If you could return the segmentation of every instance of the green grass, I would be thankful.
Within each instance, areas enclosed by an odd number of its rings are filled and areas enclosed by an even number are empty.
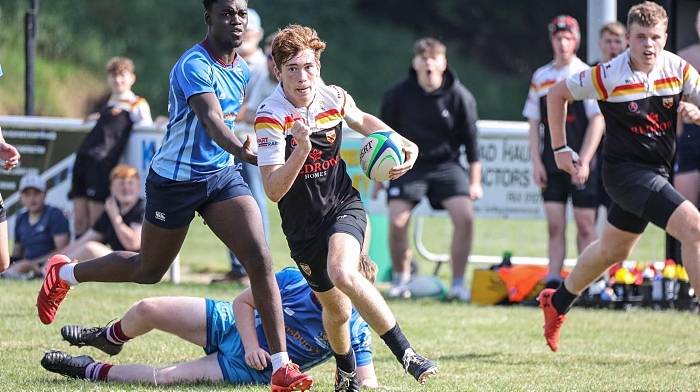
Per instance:
[[[542,317],[538,308],[518,307],[490,307],[425,300],[390,302],[390,306],[413,345],[422,353],[435,360],[440,368],[440,374],[429,381],[424,391],[566,391],[653,390],[666,391],[697,390],[696,368],[700,360],[700,349],[697,343],[698,316],[688,312],[643,310],[630,312],[603,310],[574,309],[563,329],[560,351],[552,354],[546,346],[542,334]],[[84,284],[71,291],[52,325],[44,326],[38,321],[34,304],[40,281],[23,282],[0,280],[3,296],[0,303],[0,391],[167,391],[176,390],[217,391],[230,390],[229,386],[212,384],[182,385],[155,388],[147,385],[107,384],[67,380],[43,370],[39,363],[45,349],[56,348],[75,354],[89,354],[97,360],[120,364],[137,363],[164,365],[197,358],[203,354],[201,349],[162,332],[154,332],[130,343],[120,355],[110,358],[95,349],[70,347],[60,339],[60,326],[71,323],[98,325],[120,317],[131,304],[145,297],[168,295],[205,296],[220,299],[232,299],[240,289],[232,286],[185,283],[178,285],[166,282],[151,286],[131,284]],[[519,254],[543,255],[544,226],[539,223],[478,221],[475,252],[498,255],[505,246]],[[183,268],[207,272],[227,271],[228,261],[223,245],[196,219],[181,255]],[[374,334],[375,364],[380,382],[392,391],[418,391],[416,383],[403,372],[379,337]],[[272,250],[277,269],[292,264],[283,238],[279,231],[279,218],[275,209],[270,209],[273,220]],[[448,229],[442,221],[426,222],[426,243],[434,250],[440,250]],[[327,363],[311,371],[317,381],[316,391],[332,391],[332,363]],[[639,248],[652,254],[659,245],[650,245],[661,233],[650,231],[651,240],[643,240]],[[420,260],[421,267],[425,273],[433,270],[428,262]],[[269,391],[269,387],[246,387],[239,390]],[[449,270],[443,267],[441,277],[446,278]],[[503,233],[503,226],[510,228],[510,233]]]

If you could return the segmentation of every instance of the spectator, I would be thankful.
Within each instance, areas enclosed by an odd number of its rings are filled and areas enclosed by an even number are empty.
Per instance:
[[[470,291],[464,286],[464,277],[472,247],[474,214],[472,201],[482,198],[481,175],[481,165],[478,154],[476,121],[478,117],[475,98],[459,80],[456,73],[448,66],[445,44],[433,38],[421,38],[415,44],[413,50],[414,54],[409,75],[386,92],[383,98],[380,117],[384,122],[403,136],[415,142],[420,152],[413,169],[404,176],[390,180],[388,189],[389,227],[389,244],[392,262],[392,283],[388,297],[410,297],[407,284],[410,279],[412,254],[408,238],[409,224],[413,208],[426,195],[433,209],[447,210],[453,225],[450,255],[452,270],[452,282],[448,297],[466,302],[470,301]],[[466,173],[459,162],[462,147],[465,151],[470,174]]]
[[[47,351],[41,363],[45,369],[68,377],[113,382],[143,382],[158,385],[174,383],[206,381],[240,384],[270,384],[269,350],[250,289],[246,289],[231,302],[191,297],[159,297],[142,300],[132,306],[113,326],[91,328],[68,324],[61,329],[62,338],[75,346],[92,346],[112,355],[118,354],[125,343],[154,329],[170,333],[204,348],[206,356],[193,361],[158,368],[147,365],[112,365],[94,361],[88,356],[73,357],[61,351]],[[322,312],[317,299],[297,268],[289,267],[276,274],[286,312],[284,316],[288,331],[286,336],[291,358],[306,371],[328,360],[331,356],[322,321]],[[358,359],[358,376],[364,388],[378,388],[372,358],[371,333],[367,324],[353,308],[350,324],[352,348]],[[364,256],[360,263],[360,270],[367,279],[373,282],[376,275],[376,265]]]
[[[596,98],[607,123],[604,150],[604,184],[613,201],[600,239],[592,243],[580,254],[575,266],[558,289],[544,289],[538,297],[545,318],[544,335],[551,350],[558,351],[560,330],[571,307],[579,294],[612,265],[629,257],[650,221],[681,242],[684,261],[692,287],[700,290],[700,214],[696,206],[682,196],[667,180],[671,172],[675,148],[678,113],[700,125],[700,77],[694,67],[678,56],[663,49],[667,39],[668,17],[664,8],[657,3],[646,1],[630,8],[627,16],[629,48],[609,62],[576,73],[552,86],[547,97],[548,115],[551,133],[551,147],[561,152],[555,155],[557,166],[574,176],[584,168],[568,147],[568,136],[565,132],[567,102]]]
[[[43,270],[48,259],[55,254],[56,249],[61,249],[69,244],[70,238],[69,221],[61,210],[53,206],[45,204],[46,194],[46,184],[36,172],[30,172],[22,177],[19,183],[20,201],[24,209],[17,213],[15,220],[14,235],[14,243],[12,255],[13,264],[3,273],[2,277],[16,279],[29,279],[43,276]]]
[[[602,56],[600,63],[605,63],[611,60],[618,55],[625,51],[627,47],[626,28],[623,23],[617,21],[607,23],[600,29],[599,36],[598,46]]]
[[[69,246],[56,252],[65,255],[69,258],[81,261],[104,256],[114,251],[127,251],[138,252],[141,247],[141,233],[145,210],[145,201],[139,197],[141,184],[137,169],[124,163],[115,167],[110,174],[110,194],[105,203],[105,210],[94,225],[88,231]]]
[[[603,118],[595,100],[588,100],[570,104],[567,109],[566,128],[568,145],[580,155],[581,169],[574,175],[570,175],[557,167],[554,156],[562,151],[552,150],[549,124],[547,120],[547,96],[550,88],[554,83],[589,67],[577,57],[576,51],[580,42],[580,32],[578,23],[573,17],[566,15],[559,15],[548,25],[550,41],[554,54],[554,60],[536,70],[532,78],[528,95],[522,114],[528,119],[530,148],[533,165],[533,177],[536,184],[541,187],[548,229],[548,273],[546,279],[546,287],[556,287],[561,283],[563,265],[566,254],[567,200],[571,198],[577,230],[576,241],[579,253],[596,238],[595,223],[599,200],[597,188],[597,170],[596,153],[604,128]]]
[[[235,47],[240,46],[248,19],[247,0],[203,0],[204,16],[207,32],[204,39],[185,52],[171,70],[169,88],[170,116],[163,144],[153,158],[146,182],[146,211],[140,252],[115,251],[103,257],[73,264],[64,256],[55,256],[50,260],[46,277],[37,298],[38,315],[43,324],[51,324],[70,287],[83,282],[131,282],[153,284],[160,281],[171,265],[181,248],[195,213],[199,213],[217,237],[238,256],[250,277],[252,290],[271,352],[273,389],[306,391],[313,385],[313,377],[299,372],[297,365],[289,361],[284,334],[284,324],[280,293],[275,280],[272,256],[266,243],[259,210],[237,167],[230,164],[232,155],[250,163],[256,163],[257,159],[250,146],[252,140],[249,136],[243,144],[233,133],[234,121],[238,113],[251,72],[235,51]]]
[[[627,48],[626,27],[620,21],[614,21],[606,24],[600,29],[599,36],[598,46],[602,55],[600,63],[604,63],[608,62],[621,53]],[[599,145],[596,156],[597,168],[597,185],[599,196],[599,206],[603,206],[606,210],[610,207],[612,200],[605,190],[602,181],[603,160],[602,155],[603,136]]]
[[[104,211],[105,201],[109,195],[109,174],[118,163],[128,142],[133,125],[137,124],[148,125],[152,123],[150,108],[145,99],[134,94],[131,89],[136,80],[133,61],[123,57],[113,57],[107,64],[107,80],[111,93],[109,100],[99,113],[94,113],[87,116],[86,120],[97,120],[93,128],[86,136],[78,148],[72,172],[72,186],[68,196],[73,201],[74,217],[74,228],[76,239],[84,234]]]
[[[0,272],[6,271],[10,263],[9,241],[8,232],[7,215],[1,195],[0,198]],[[15,167],[19,163],[20,155],[16,148],[5,141],[0,128],[0,157],[3,161],[3,170],[7,171]],[[0,77],[3,75],[1,66],[0,68]]]
[[[243,43],[235,50],[247,63],[251,72],[251,77],[246,89],[243,103],[236,121],[244,121],[252,124],[253,120],[245,121],[246,113],[251,109],[253,119],[257,104],[251,105],[250,99],[258,89],[258,85],[267,80],[267,57],[259,45],[264,33],[258,13],[254,9],[248,8],[248,23],[243,36]],[[267,199],[265,195],[258,167],[234,157],[235,164],[241,163],[241,173],[243,180],[247,183],[256,202],[261,211],[266,240],[269,241],[269,222],[267,206]],[[229,255],[231,263],[231,270],[222,277],[214,279],[211,283],[227,282],[240,284],[245,286],[249,285],[249,278],[245,270],[233,252],[229,251]],[[245,140],[248,135],[255,137],[252,126],[247,127],[236,127],[236,136],[241,140]]]
[[[291,25],[280,31],[272,44],[272,53],[275,63],[275,74],[280,84],[258,109],[255,126],[259,149],[258,162],[267,196],[278,205],[291,255],[323,307],[323,323],[336,361],[335,390],[357,391],[359,387],[356,370],[356,358],[350,346],[349,327],[352,305],[386,343],[407,372],[422,384],[427,377],[437,373],[437,366],[413,350],[377,289],[359,273],[358,268],[366,223],[366,214],[358,192],[353,186],[340,153],[343,135],[343,118],[353,130],[365,135],[389,127],[380,120],[358,109],[351,96],[340,87],[318,84],[321,65],[320,56],[326,45],[312,28]],[[414,143],[403,139],[407,162],[391,170],[392,179],[402,175],[413,166],[418,151]]]

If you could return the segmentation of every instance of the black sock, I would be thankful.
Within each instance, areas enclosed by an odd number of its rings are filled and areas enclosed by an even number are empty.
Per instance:
[[[381,338],[387,345],[400,363],[403,364],[403,357],[405,350],[411,347],[407,339],[401,330],[397,322],[397,324],[384,334],[380,336]]]
[[[552,298],[552,306],[556,309],[558,313],[563,315],[567,313],[570,309],[578,296],[572,293],[567,290],[564,284],[561,285],[555,292]]]
[[[350,350],[345,354],[338,354],[333,352],[336,362],[336,366],[345,372],[350,373],[354,373],[356,368],[356,363],[355,354],[351,347]]]

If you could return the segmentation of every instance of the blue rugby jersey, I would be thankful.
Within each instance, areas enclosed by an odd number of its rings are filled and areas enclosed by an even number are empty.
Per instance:
[[[227,167],[233,157],[211,139],[187,101],[191,96],[202,93],[214,93],[220,102],[224,117],[224,121],[233,134],[234,125],[244,97],[244,91],[250,78],[250,71],[246,63],[238,55],[232,64],[226,65],[207,50],[203,40],[183,54],[170,72],[169,111],[169,121],[163,144],[153,158],[151,164],[152,169],[159,175],[172,180],[181,181],[199,180]]]
[[[302,371],[306,371],[315,366],[333,357],[332,353],[322,322],[322,309],[311,297],[312,291],[297,267],[288,267],[279,272],[276,276],[283,302],[283,307],[287,348],[290,358],[299,366]],[[361,317],[357,311],[353,308],[350,324],[351,344],[356,356],[357,367],[372,364],[371,333],[368,325]],[[260,344],[263,349],[270,351],[267,343],[259,316],[256,311],[256,327]]]

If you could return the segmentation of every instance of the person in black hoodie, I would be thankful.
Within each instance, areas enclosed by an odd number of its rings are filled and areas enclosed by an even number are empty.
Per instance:
[[[481,170],[477,146],[477,125],[478,116],[475,98],[459,81],[456,74],[447,64],[445,44],[434,38],[421,38],[414,44],[414,55],[409,75],[386,92],[381,105],[380,118],[393,129],[419,146],[419,154],[413,169],[400,178],[389,181],[388,198],[390,226],[389,241],[392,263],[393,281],[387,296],[406,298],[410,296],[407,286],[410,275],[410,261],[412,256],[408,238],[408,226],[413,208],[426,195],[433,209],[446,209],[454,225],[450,254],[452,269],[452,283],[448,298],[470,302],[470,292],[464,287],[464,276],[470,253],[473,236],[473,224],[474,214],[472,201],[482,197]],[[459,162],[463,150],[470,167],[469,176]]]

